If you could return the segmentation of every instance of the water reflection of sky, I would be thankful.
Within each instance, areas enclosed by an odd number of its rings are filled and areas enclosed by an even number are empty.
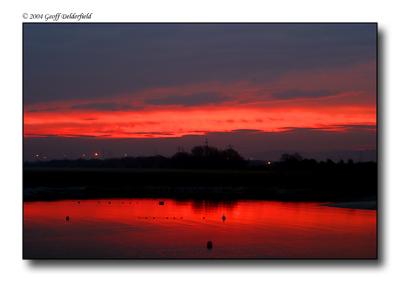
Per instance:
[[[376,257],[376,212],[368,210],[357,210],[327,207],[314,203],[289,203],[265,201],[239,201],[223,202],[209,201],[163,200],[166,204],[160,205],[157,199],[114,199],[110,200],[95,200],[40,202],[24,202],[24,254],[26,258],[44,257],[129,258],[243,258],[251,257],[276,258],[368,258]],[[210,251],[206,247],[207,241],[213,241],[213,247]]]

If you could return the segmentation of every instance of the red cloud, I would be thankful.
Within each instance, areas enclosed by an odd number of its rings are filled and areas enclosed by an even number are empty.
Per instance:
[[[369,63],[341,69],[322,69],[305,72],[287,74],[267,83],[253,83],[246,81],[240,81],[228,83],[212,82],[199,84],[149,89],[136,93],[89,100],[77,100],[26,105],[24,119],[24,136],[28,137],[53,135],[66,137],[87,136],[102,138],[138,138],[161,137],[180,137],[186,135],[197,135],[209,132],[228,132],[240,129],[250,129],[271,132],[283,131],[287,128],[319,128],[325,130],[342,131],[347,129],[346,125],[374,126],[376,122],[375,87],[375,63]],[[225,98],[203,99],[198,97],[192,93],[210,93]],[[161,105],[146,104],[146,101],[152,100],[161,101],[169,95],[173,95],[173,99],[167,99],[168,103]],[[180,95],[185,96],[186,106],[176,105]],[[284,93],[284,99],[280,99],[276,93]],[[208,102],[196,104],[195,101]]]

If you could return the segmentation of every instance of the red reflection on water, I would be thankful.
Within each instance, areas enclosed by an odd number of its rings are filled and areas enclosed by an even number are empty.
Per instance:
[[[159,200],[151,199],[113,199],[109,200],[95,200],[40,202],[24,202],[24,254],[26,258],[60,258],[67,257],[82,258],[245,258],[376,258],[376,211],[325,207],[315,203],[292,203],[261,201],[211,202],[163,200],[165,204],[159,206]],[[213,249],[206,248],[207,241],[213,241]]]

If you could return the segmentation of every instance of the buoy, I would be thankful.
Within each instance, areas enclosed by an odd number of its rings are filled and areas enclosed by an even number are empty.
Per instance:
[[[67,221],[71,220],[70,219],[69,215],[68,217],[67,215],[65,219],[67,220],[65,221]]]
[[[159,201],[159,205],[164,205],[164,201]]]
[[[225,221],[226,220],[226,216],[224,214],[222,217],[222,221]]]
[[[209,249],[209,250],[213,248],[213,244],[212,241],[208,241],[207,244],[207,249]]]

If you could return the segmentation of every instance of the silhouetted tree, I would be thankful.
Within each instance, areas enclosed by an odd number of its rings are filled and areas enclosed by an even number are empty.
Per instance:
[[[231,148],[224,150],[220,150],[217,148],[206,145],[204,146],[198,146],[194,147],[191,151],[192,160],[195,167],[212,168],[235,168],[242,167],[246,164],[243,158],[238,152]]]
[[[176,152],[171,158],[172,165],[173,167],[182,168],[191,167],[192,160],[192,156],[189,153],[185,152]]]
[[[281,158],[281,162],[299,162],[303,160],[303,158],[299,153],[295,153],[291,154],[285,153],[286,154],[282,154]]]

